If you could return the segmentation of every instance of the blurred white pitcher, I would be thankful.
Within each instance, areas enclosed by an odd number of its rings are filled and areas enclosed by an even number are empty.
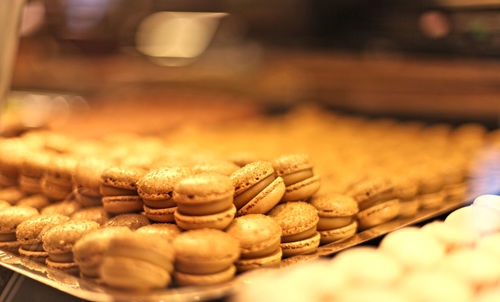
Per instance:
[[[10,85],[15,54],[17,49],[18,35],[18,31],[20,26],[21,12],[23,6],[24,0],[0,0],[0,114],[5,105],[5,101]]]

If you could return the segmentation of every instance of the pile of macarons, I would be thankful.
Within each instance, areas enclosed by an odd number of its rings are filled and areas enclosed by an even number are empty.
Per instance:
[[[343,251],[331,259],[326,258],[295,265],[281,270],[260,270],[247,275],[243,286],[234,298],[236,302],[253,301],[336,301],[342,302],[365,301],[437,302],[445,301],[469,302],[473,301],[486,302],[500,301],[500,196],[485,195],[477,198],[472,205],[455,210],[443,221],[435,221],[420,227],[409,227],[394,231],[383,238],[378,248],[372,247],[356,247]]]

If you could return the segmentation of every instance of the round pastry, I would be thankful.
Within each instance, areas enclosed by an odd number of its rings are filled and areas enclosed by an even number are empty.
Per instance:
[[[18,201],[16,205],[21,206],[27,206],[35,208],[38,210],[40,210],[45,207],[49,205],[50,203],[47,197],[41,194],[36,194],[24,198]]]
[[[51,158],[50,162],[47,166],[47,170],[42,178],[41,186],[43,194],[52,200],[64,200],[73,190],[72,176],[74,172],[77,163],[75,158],[68,156],[58,156]]]
[[[273,166],[278,176],[282,177],[286,187],[285,193],[283,197],[283,201],[289,201],[306,200],[319,190],[320,184],[320,180],[319,176],[314,174],[313,169],[313,165],[308,156],[304,154],[294,154],[290,155],[285,155],[278,158],[273,161]]]
[[[489,208],[478,206],[467,206],[454,211],[445,219],[445,223],[454,226],[454,227],[465,228],[475,232],[481,235],[498,232],[500,229],[500,212],[490,210]]]
[[[89,158],[79,162],[75,169],[75,173],[73,178],[76,189],[76,200],[81,203],[85,207],[101,205],[101,195],[99,190],[101,175],[106,168],[108,167],[109,163],[101,159],[93,158]]]
[[[399,286],[402,291],[406,293],[409,297],[413,297],[417,301],[449,301],[464,302],[471,301],[473,294],[472,288],[466,283],[452,274],[440,271],[415,271],[404,277]]]
[[[472,247],[479,239],[479,236],[474,232],[465,228],[458,228],[440,221],[436,221],[431,223],[427,224],[421,228],[421,231],[430,234],[443,244],[448,252],[462,248]]]
[[[150,224],[150,222],[147,217],[141,214],[123,214],[114,217],[110,219],[102,225],[102,227],[119,226],[123,226],[127,227],[132,230],[135,230],[139,228]]]
[[[333,258],[333,269],[338,270],[353,284],[361,286],[365,285],[384,286],[389,286],[395,284],[403,274],[403,269],[401,265],[389,255],[377,249],[370,247],[356,247],[358,248],[349,249],[340,253],[339,255]]]
[[[236,209],[233,204],[233,197],[234,189],[231,181],[229,177],[218,174],[212,174],[206,173],[187,177],[178,182],[175,188],[173,198],[177,204],[177,208],[174,214],[175,221],[180,228],[187,230],[193,229],[208,228],[225,229],[235,217]]]
[[[17,241],[20,243],[19,254],[44,264],[48,254],[47,252],[43,250],[42,241],[42,234],[53,227],[69,221],[69,217],[57,214],[53,215],[41,215],[24,221],[17,226],[16,233]]]
[[[238,210],[237,215],[239,216],[247,214],[264,214],[271,210],[282,198],[285,193],[285,184],[281,177],[276,177],[275,172],[270,162],[258,161],[249,164],[234,172],[231,177],[235,189],[234,204]]]
[[[103,258],[100,271],[101,277],[104,283],[113,287],[137,290],[148,290],[156,288],[164,288],[171,282],[170,274],[173,270],[174,250],[170,243],[155,235],[147,234],[135,233],[125,233],[114,236],[109,243],[109,247]]]
[[[78,274],[78,267],[74,262],[72,249],[74,244],[82,237],[86,234],[94,230],[99,228],[99,224],[93,221],[70,221],[53,227],[42,234],[43,249],[48,253],[48,257],[46,260],[46,264],[50,267],[62,270],[70,274]]]
[[[177,225],[168,223],[157,223],[149,225],[148,225],[141,227],[136,230],[136,232],[144,234],[152,234],[157,235],[169,241],[173,241],[181,232],[181,230]]]
[[[41,214],[45,215],[58,214],[64,215],[66,216],[70,216],[80,209],[81,205],[77,202],[73,200],[69,200],[67,201],[62,201],[51,204],[47,206],[41,210]]]
[[[81,237],[74,245],[72,249],[75,263],[77,264],[83,277],[94,279],[100,279],[100,266],[102,262],[103,256],[109,247],[110,239],[119,234],[130,232],[130,228],[117,226],[115,227],[110,227],[94,230]]]
[[[103,207],[88,207],[90,208],[86,208],[78,210],[78,211],[71,215],[71,219],[74,220],[84,220],[97,222],[100,225],[102,225],[110,219],[110,218],[108,214],[104,209]]]
[[[11,204],[17,204],[18,201],[22,199],[27,195],[17,187],[9,187],[7,188],[0,189],[0,200],[3,200],[8,202]]]
[[[442,259],[445,254],[445,247],[431,235],[421,231],[417,228],[413,227],[408,227],[392,232],[385,236],[380,245],[380,248],[402,264],[406,268],[429,268],[436,264]]]
[[[0,249],[6,251],[13,253],[18,253],[18,250],[21,244],[16,237],[16,229],[19,224],[31,218],[38,216],[38,211],[34,208],[22,206],[12,206],[0,211]]]
[[[360,229],[367,229],[381,224],[389,221],[393,219],[398,216],[399,210],[399,201],[400,200],[396,199],[391,200],[379,203],[371,207],[361,211],[357,215]]]
[[[249,214],[235,219],[227,229],[226,232],[238,240],[240,245],[240,258],[236,263],[236,269],[240,272],[260,267],[279,266],[281,260],[282,252],[280,247],[281,229],[279,225],[270,217],[260,214]]]
[[[138,193],[144,201],[144,210],[146,214],[152,221],[165,222],[175,222],[174,213],[176,209],[176,204],[172,197],[175,185],[183,178],[191,174],[190,170],[183,168],[159,168],[151,171],[137,182]]]
[[[292,256],[302,254],[307,254],[315,252],[320,243],[320,235],[317,231],[317,226],[319,221],[319,217],[316,209],[311,204],[303,202],[287,202],[287,203],[277,205],[269,214],[280,226],[282,230],[281,243],[280,245],[283,252],[284,257]]]
[[[311,203],[318,211],[319,219],[317,229],[320,234],[322,244],[346,239],[352,237],[356,233],[357,227],[357,223],[355,216],[358,212],[358,206],[355,200],[348,196],[339,194],[331,193],[332,194],[316,196],[312,198]]]
[[[176,237],[174,241],[175,257],[175,269],[174,276],[177,284],[182,286],[187,285],[207,285],[225,282],[232,279],[236,271],[234,263],[238,258],[240,253],[239,244],[237,240],[231,236],[219,230],[211,229],[200,229],[185,232]]]
[[[139,168],[127,167],[117,168],[119,167],[112,167],[107,169],[101,174],[100,187],[100,192],[103,196],[102,201],[104,208],[109,212],[113,214],[131,213],[140,211],[143,207],[142,199],[138,196],[136,183],[146,174],[145,170]]]
[[[37,151],[38,152],[33,152],[24,158],[21,168],[19,178],[19,185],[21,189],[25,192],[34,194],[42,192],[41,183],[42,178],[45,172],[47,171],[53,155],[49,152]]]

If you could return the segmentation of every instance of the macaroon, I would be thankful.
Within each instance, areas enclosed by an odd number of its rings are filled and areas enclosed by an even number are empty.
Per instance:
[[[233,199],[234,189],[230,178],[226,176],[218,174],[205,173],[186,177],[177,183],[174,190],[173,199],[178,204],[174,216],[177,225],[184,230],[188,230],[205,228],[224,229],[231,223],[234,218],[236,213],[236,209],[233,203]]]
[[[318,196],[316,196],[311,199],[311,204],[318,210],[319,220],[317,229],[321,237],[321,244],[333,242],[347,239],[353,236],[356,232],[358,224],[356,220],[356,214],[359,212],[358,205],[354,199],[346,195],[331,193],[327,195],[325,194]]]
[[[286,187],[285,193],[283,197],[283,201],[290,201],[307,200],[319,190],[320,186],[320,177],[313,172],[313,165],[308,155],[302,154],[289,154],[291,155],[286,155],[276,158],[273,162],[273,166],[278,176],[282,177]]]
[[[21,244],[16,237],[16,229],[19,224],[31,218],[35,217],[39,215],[38,211],[35,208],[22,206],[12,206],[0,211],[0,249],[6,251],[13,253],[18,253],[18,250]]]
[[[123,226],[127,227],[132,230],[135,230],[141,227],[148,225],[150,225],[150,223],[149,219],[145,216],[141,214],[121,214],[123,215],[118,215],[110,219],[103,224],[102,227]]]
[[[277,176],[271,163],[264,161],[258,161],[246,165],[233,173],[231,177],[235,189],[234,200],[234,204],[238,210],[237,215],[239,216],[247,214],[264,214],[270,211],[274,206],[280,202],[284,195],[286,190],[284,181],[281,177]]]
[[[50,203],[49,199],[45,196],[41,194],[34,194],[24,198],[18,201],[16,205],[21,206],[27,206],[35,208],[39,211],[45,207],[46,207],[51,204]]]
[[[495,211],[485,207],[477,206],[467,206],[454,211],[447,216],[445,223],[453,226],[459,228],[464,228],[475,232],[480,235],[484,235],[500,231],[500,212]]]
[[[42,191],[41,182],[43,176],[47,170],[53,156],[51,153],[42,151],[34,151],[24,158],[21,166],[20,173],[18,181],[19,182],[19,186],[24,192],[32,194],[41,193]]]
[[[82,237],[86,234],[94,230],[99,228],[99,224],[93,221],[71,221],[53,227],[42,235],[43,248],[48,254],[46,261],[47,266],[58,269],[70,274],[77,274],[79,271],[77,264],[74,262],[72,249],[74,244]]]
[[[176,203],[173,199],[173,193],[175,185],[182,179],[191,174],[191,171],[185,168],[157,168],[159,169],[154,169],[149,172],[137,182],[137,190],[144,203],[144,208],[145,214],[150,220],[158,222],[175,222],[174,213],[177,207]]]
[[[222,231],[214,229],[199,229],[185,232],[181,234],[174,240],[175,258],[175,269],[174,276],[176,284],[180,286],[195,285],[209,285],[222,283],[231,280],[234,276],[236,272],[235,264],[240,254],[239,241],[230,235]]]
[[[418,191],[418,183],[414,179],[409,176],[398,175],[391,178],[391,181],[393,185],[393,191],[394,197],[399,200],[399,211],[398,215],[401,217],[412,217],[418,212],[420,205],[419,201],[417,197]]]
[[[100,192],[102,196],[102,202],[105,209],[112,214],[118,214],[138,212],[143,209],[143,203],[140,197],[137,193],[137,182],[147,173],[144,169],[132,167],[112,167],[102,171],[100,183]]]
[[[109,163],[103,159],[95,158],[90,158],[88,159],[82,160],[77,164],[73,178],[74,185],[76,189],[75,196],[77,201],[84,207],[98,206],[102,204],[101,198],[102,198],[99,188],[100,186],[101,175],[105,169],[109,166]]]
[[[62,201],[54,203],[51,204],[45,207],[41,210],[41,214],[45,215],[58,214],[69,216],[73,215],[76,212],[81,208],[81,204],[77,202],[74,200],[69,200],[65,201]]]
[[[240,247],[240,258],[236,263],[237,271],[242,272],[261,267],[275,267],[279,266],[282,256],[282,252],[280,246],[281,232],[281,228],[275,220],[268,216],[260,214],[249,214],[235,219],[227,229],[226,232],[238,240]]]
[[[130,232],[130,229],[126,227],[117,226],[115,227],[110,227],[93,230],[80,238],[74,245],[72,249],[75,263],[78,265],[81,276],[86,278],[100,280],[100,267],[103,259],[104,253],[108,250],[110,241],[113,237],[119,234]]]
[[[52,215],[42,215],[34,217],[24,221],[17,226],[16,231],[16,237],[21,246],[19,248],[19,254],[41,263],[45,264],[45,260],[48,256],[48,253],[43,249],[42,242],[42,235],[51,228],[64,223],[70,220],[69,217],[58,214],[54,214]]]
[[[108,248],[104,255],[100,269],[100,275],[103,282],[109,286],[128,290],[145,291],[157,288],[164,288],[170,283],[171,279],[170,273],[173,271],[174,251],[172,244],[155,235],[132,232],[119,234],[110,239]]]
[[[359,212],[357,215],[360,229],[364,230],[381,224],[389,221],[398,216],[400,207],[399,204],[399,199],[395,198],[393,189],[394,187],[389,178],[378,176],[368,177],[352,185],[347,195],[352,196],[358,204]]]
[[[314,253],[317,249],[320,243],[320,235],[317,231],[317,227],[319,220],[318,212],[315,207],[308,203],[304,202],[288,202],[277,205],[268,215],[275,220],[280,226],[282,230],[281,243],[280,245],[283,253],[283,257],[287,257],[297,255]]]
[[[457,228],[449,224],[447,224],[441,221],[436,221],[431,223],[427,224],[421,228],[421,231],[430,234],[443,244],[448,252],[464,248],[470,248],[474,246],[479,239],[479,237],[477,233],[473,231],[466,228]]]
[[[72,177],[77,163],[76,159],[70,156],[61,156],[51,157],[50,162],[47,166],[47,170],[42,177],[41,185],[43,194],[52,200],[63,200],[67,198],[67,196],[71,194],[73,189]]]

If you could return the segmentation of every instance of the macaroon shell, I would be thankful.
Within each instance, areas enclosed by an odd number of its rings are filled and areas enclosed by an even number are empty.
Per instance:
[[[336,229],[329,230],[319,231],[319,233],[321,237],[320,243],[323,244],[350,238],[355,235],[358,225],[357,221],[353,221],[352,223],[346,226]]]
[[[263,180],[274,173],[273,167],[271,163],[266,161],[257,161],[246,165],[236,171],[231,175],[231,179],[235,190],[235,196],[236,196],[250,188],[254,185]]]
[[[288,257],[297,255],[310,254],[315,252],[319,246],[320,242],[320,234],[316,233],[314,236],[303,240],[293,242],[281,243],[280,245],[283,253],[283,257]]]
[[[103,207],[106,211],[112,214],[118,214],[140,212],[143,208],[143,202],[139,196],[106,196],[102,198]]]
[[[399,213],[399,200],[395,199],[385,202],[381,203],[360,212],[357,214],[360,229],[366,229],[386,222],[391,220],[396,217]]]
[[[238,272],[243,272],[259,268],[266,267],[266,268],[271,267],[279,267],[283,255],[281,247],[275,252],[270,255],[259,258],[243,259],[239,259],[235,264]]]
[[[317,175],[314,176],[294,184],[286,187],[285,193],[283,197],[283,201],[290,201],[307,200],[312,196],[319,190],[320,186],[320,177]]]
[[[144,205],[144,211],[145,216],[149,218],[151,221],[160,222],[175,222],[174,213],[177,209],[177,207],[163,208],[158,209],[147,207],[149,206]]]
[[[237,212],[237,216],[240,216],[250,214],[263,214],[269,212],[272,208],[278,204],[283,197],[285,193],[286,188],[282,178],[278,176],[275,180],[248,202]]]
[[[213,274],[200,275],[190,274],[178,272],[174,272],[175,283],[180,286],[202,286],[219,284],[230,281],[232,279],[233,279],[236,272],[236,268],[233,264],[227,269],[223,271]]]

